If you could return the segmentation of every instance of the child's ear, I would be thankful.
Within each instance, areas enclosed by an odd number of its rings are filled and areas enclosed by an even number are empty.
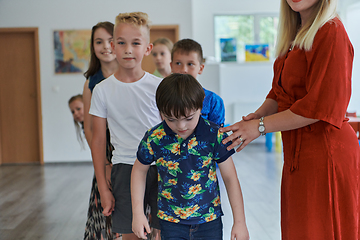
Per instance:
[[[205,65],[203,64],[200,65],[200,71],[199,69],[198,75],[201,75],[203,71]]]
[[[149,43],[146,49],[146,51],[144,55],[146,56],[150,55],[151,52],[153,48],[153,44],[151,43]]]
[[[113,52],[115,49],[114,50],[115,46],[114,41],[111,41],[111,47]]]

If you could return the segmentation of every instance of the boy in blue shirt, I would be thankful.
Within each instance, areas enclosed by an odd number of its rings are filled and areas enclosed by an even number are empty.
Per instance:
[[[249,236],[245,221],[243,201],[241,189],[231,155],[236,151],[228,151],[222,141],[227,135],[219,132],[219,126],[203,118],[201,112],[205,95],[203,88],[195,78],[188,74],[172,74],[161,81],[156,92],[156,102],[159,110],[164,120],[146,132],[138,147],[137,158],[133,167],[131,178],[131,193],[133,213],[133,232],[140,238],[144,239],[150,230],[143,208],[146,174],[152,161],[156,163],[158,170],[158,211],[157,215],[160,219],[161,239],[188,239],[190,235],[193,239],[222,239],[222,223],[221,218],[223,214],[220,203],[220,193],[216,173],[216,162],[218,165],[225,184],[232,209],[234,220],[231,236],[239,240],[248,240]]]
[[[201,45],[197,42],[191,39],[182,39],[175,43],[172,49],[171,56],[171,68],[173,73],[177,73],[188,74],[192,75],[195,79],[202,73],[204,68],[204,64],[203,53]],[[203,106],[201,112],[202,117],[219,125],[223,127],[225,120],[225,109],[224,104],[222,98],[213,92],[204,88],[205,96],[203,103]]]

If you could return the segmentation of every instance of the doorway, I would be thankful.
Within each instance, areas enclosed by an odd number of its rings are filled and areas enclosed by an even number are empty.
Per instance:
[[[160,37],[164,37],[168,38],[174,43],[178,41],[179,39],[179,29],[178,25],[152,25],[150,31],[150,42],[152,42],[156,40],[156,39]],[[155,71],[156,67],[153,61],[151,54],[150,55],[143,58],[142,64],[142,68],[146,71],[150,73],[152,73]]]
[[[41,105],[40,78],[39,55],[38,32],[38,28],[0,28],[0,109],[0,164],[43,163],[42,128]]]

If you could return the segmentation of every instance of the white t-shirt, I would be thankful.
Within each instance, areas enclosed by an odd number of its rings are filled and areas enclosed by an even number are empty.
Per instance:
[[[135,163],[138,146],[146,131],[157,124],[161,122],[160,114],[156,105],[155,94],[161,79],[145,71],[145,75],[138,81],[131,83],[125,83],[118,80],[112,75],[95,86],[93,92],[91,101],[90,114],[99,117],[107,119],[108,125],[110,131],[111,141],[115,149],[113,152],[112,163],[116,164],[120,163],[131,164]]]

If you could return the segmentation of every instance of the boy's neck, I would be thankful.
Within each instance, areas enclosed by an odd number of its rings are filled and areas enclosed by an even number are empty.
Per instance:
[[[115,60],[116,61],[106,62],[107,63],[103,62],[101,64],[101,70],[103,74],[104,77],[107,78],[117,71],[118,69],[118,62]]]
[[[171,67],[170,66],[167,68],[161,69],[157,69],[160,74],[164,77],[166,77],[170,75],[171,73]]]
[[[114,73],[115,78],[121,82],[128,83],[130,83],[138,81],[144,76],[145,72],[142,68],[136,69],[132,68],[132,69],[123,68],[120,66],[116,72]]]

